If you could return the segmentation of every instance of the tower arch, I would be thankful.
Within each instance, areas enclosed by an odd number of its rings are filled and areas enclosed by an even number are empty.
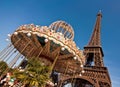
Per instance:
[[[69,77],[71,78],[64,79],[63,83],[62,83],[61,87],[67,87],[67,85],[70,85],[76,87],[83,87],[87,86],[90,87],[94,87],[94,81],[88,78],[83,77],[79,76],[75,78]]]

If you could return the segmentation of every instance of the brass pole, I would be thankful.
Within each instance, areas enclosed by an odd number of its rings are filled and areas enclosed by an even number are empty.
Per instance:
[[[20,66],[25,59],[25,56],[19,64],[17,68]],[[21,59],[23,57],[22,55]]]
[[[12,46],[12,44],[9,44],[7,47],[0,52],[0,56],[4,54],[3,53],[7,51],[8,48]]]
[[[4,53],[4,54],[1,58],[2,60],[6,60],[7,57],[11,52],[14,48],[15,47],[10,47],[12,48],[8,49],[6,53]]]
[[[11,52],[13,49],[11,48],[11,51],[10,52],[8,52],[9,50],[7,50],[6,54],[1,57],[2,60],[4,57],[5,56],[6,59],[6,56],[5,55],[6,55]],[[22,39],[19,39],[13,44],[16,45]],[[10,45],[10,46],[13,46],[13,45]],[[10,49],[10,48],[9,48]],[[2,57],[3,57],[3,58]]]
[[[7,62],[11,56],[15,53],[15,51],[12,53],[11,54],[6,60],[3,61],[6,61],[7,64]],[[5,64],[1,65],[0,69],[4,66],[4,65]]]
[[[11,58],[14,53],[16,53],[17,50],[13,50],[9,56],[9,57],[5,59],[3,60],[7,62],[10,58]]]
[[[69,66],[67,65],[69,65],[67,61],[67,63],[66,68],[64,73],[62,74],[65,75],[67,71]],[[59,87],[63,86],[62,85],[63,80],[61,80]]]
[[[25,46],[21,52],[21,53],[17,54],[15,58],[11,61],[12,63],[11,67],[12,65],[12,68],[20,56],[23,51],[25,50],[30,43],[31,42],[30,40],[27,44],[26,46],[25,44]],[[17,60],[14,60],[15,59]],[[14,62],[13,63],[13,61],[14,61]]]
[[[59,54],[59,52],[58,52],[56,57],[55,58],[55,59],[51,67],[51,71],[52,71],[58,58]]]
[[[74,72],[71,80],[71,83],[72,87],[73,87],[73,83],[75,78],[75,74]]]

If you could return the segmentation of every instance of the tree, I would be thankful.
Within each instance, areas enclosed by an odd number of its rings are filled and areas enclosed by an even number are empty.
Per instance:
[[[40,87],[44,87],[46,83],[49,79],[50,71],[51,70],[50,66],[47,66],[42,63],[39,59],[39,58],[32,57],[34,58],[29,58],[28,61],[28,63],[26,67],[23,71],[21,71],[17,69],[14,70],[13,74],[15,78],[24,84],[28,87],[33,87],[31,86]]]
[[[0,61],[0,76],[6,73],[6,70],[9,68],[6,62],[2,61]]]

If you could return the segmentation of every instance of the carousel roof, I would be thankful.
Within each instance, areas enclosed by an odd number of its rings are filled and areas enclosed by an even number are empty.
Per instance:
[[[55,21],[57,22],[53,22],[49,27],[45,26],[41,26],[32,24],[28,24],[20,26],[11,36],[11,40],[12,44],[16,50],[17,50],[23,55],[27,58],[33,57],[38,57],[42,58],[45,63],[49,65],[50,64],[54,62],[57,57],[57,60],[55,66],[56,69],[60,69],[57,71],[63,72],[66,68],[65,66],[69,65],[69,69],[68,72],[71,73],[69,72],[73,73],[74,69],[76,71],[79,67],[84,65],[85,59],[84,54],[83,56],[83,51],[79,49],[73,39],[74,39],[74,31],[70,24],[65,23],[67,22],[61,21]],[[17,59],[13,59],[16,60],[17,62]],[[78,68],[73,68],[76,67]]]
[[[68,38],[73,40],[74,38],[74,31],[71,25],[67,23],[64,21],[58,21],[54,22],[48,27],[55,32],[59,32],[64,35],[65,38]]]

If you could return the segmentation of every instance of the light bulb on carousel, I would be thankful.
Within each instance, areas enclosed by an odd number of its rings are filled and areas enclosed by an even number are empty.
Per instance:
[[[85,73],[84,69],[83,71],[82,69],[82,73]]]
[[[6,41],[10,41],[7,37]]]
[[[82,76],[81,72],[79,75],[80,76]]]
[[[19,32],[14,32],[15,35],[19,34],[17,33]]]
[[[44,41],[45,41],[46,44],[48,41],[47,37]]]
[[[66,48],[62,47],[61,50],[64,51],[65,49]]]
[[[76,56],[72,58],[75,60],[78,58]]]
[[[28,34],[27,32],[27,36],[30,37],[31,35],[30,31]]]
[[[11,37],[11,34],[7,34],[8,37]]]
[[[81,65],[81,68],[83,68],[83,65]]]

